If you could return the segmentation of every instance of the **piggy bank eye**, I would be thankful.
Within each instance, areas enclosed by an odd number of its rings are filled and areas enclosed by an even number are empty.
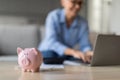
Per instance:
[[[22,53],[19,55],[19,59],[23,58],[25,56],[24,53]]]

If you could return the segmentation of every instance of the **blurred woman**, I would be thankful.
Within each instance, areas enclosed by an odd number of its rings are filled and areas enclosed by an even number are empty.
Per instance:
[[[55,58],[59,57],[64,58],[69,60],[69,59],[73,58],[82,59],[82,61],[86,62],[90,62],[91,58],[93,54],[91,44],[90,46],[89,36],[89,32],[88,25],[86,20],[80,16],[78,14],[81,9],[82,3],[83,5],[83,0],[61,0],[61,3],[63,7],[62,9],[57,9],[49,13],[47,17],[45,27],[46,25],[46,33],[45,38],[39,46],[39,49],[42,53],[44,58]],[[77,43],[79,45],[79,49],[74,49],[74,47]]]

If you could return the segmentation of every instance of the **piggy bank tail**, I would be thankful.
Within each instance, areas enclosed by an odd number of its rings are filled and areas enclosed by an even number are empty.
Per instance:
[[[22,60],[22,64],[27,67],[28,66],[30,65],[30,60],[26,58],[25,58]]]

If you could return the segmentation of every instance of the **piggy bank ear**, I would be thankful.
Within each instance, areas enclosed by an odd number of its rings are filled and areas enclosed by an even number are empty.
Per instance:
[[[19,47],[17,49],[17,53],[18,55],[21,51],[22,52],[23,49]]]
[[[37,56],[38,53],[38,50],[36,48],[32,48],[33,54],[34,52]]]

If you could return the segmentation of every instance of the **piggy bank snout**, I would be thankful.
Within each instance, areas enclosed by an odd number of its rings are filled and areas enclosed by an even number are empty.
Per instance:
[[[24,66],[29,66],[31,62],[30,61],[28,58],[23,58],[25,59],[21,59],[23,60],[21,61]]]

